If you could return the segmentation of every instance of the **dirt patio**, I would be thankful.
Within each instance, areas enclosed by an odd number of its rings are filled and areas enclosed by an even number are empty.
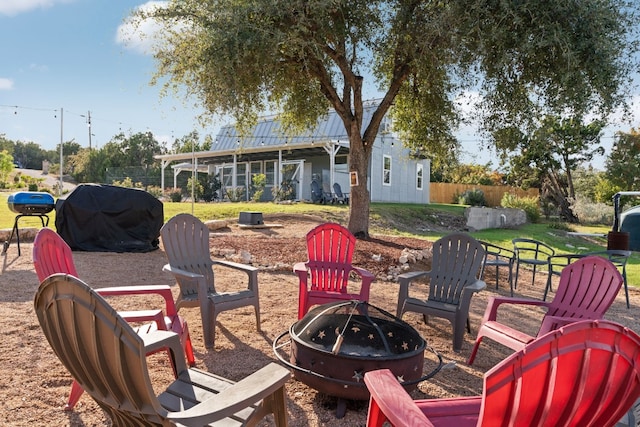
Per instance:
[[[188,321],[196,353],[197,367],[236,380],[240,379],[276,359],[272,349],[273,340],[297,320],[297,278],[291,271],[293,263],[306,260],[304,234],[323,220],[318,216],[265,216],[265,223],[279,226],[257,229],[241,229],[234,223],[211,234],[211,250],[214,256],[234,256],[245,250],[250,255],[252,264],[260,267],[259,279],[262,331],[256,332],[254,312],[249,308],[225,312],[218,316],[215,350],[207,351],[204,346],[198,309],[187,309],[180,312]],[[38,284],[31,257],[32,242],[21,241],[21,257],[14,242],[3,257],[0,275],[0,313],[5,325],[0,351],[0,424],[14,426],[110,426],[97,405],[85,393],[73,412],[63,412],[72,379],[56,358],[42,334],[33,309],[33,297]],[[467,334],[460,354],[452,351],[451,326],[444,320],[434,319],[426,326],[418,315],[408,314],[403,317],[422,334],[448,365],[433,378],[420,384],[413,398],[446,397],[481,394],[482,374],[512,352],[488,340],[484,342],[472,368],[465,363],[473,344],[477,328],[485,308],[488,296],[495,294],[508,295],[505,272],[500,278],[501,288],[496,290],[493,272],[487,272],[487,288],[473,297],[471,309],[472,335]],[[94,288],[146,284],[165,284],[173,286],[175,296],[178,290],[171,277],[160,270],[167,260],[161,248],[150,253],[108,253],[74,252],[74,258],[80,277]],[[395,314],[398,285],[387,278],[390,267],[396,267],[403,248],[426,249],[431,244],[421,239],[375,235],[368,241],[357,241],[354,264],[367,268],[378,277],[372,286],[370,303]],[[346,416],[340,420],[335,417],[336,399],[323,395],[293,379],[287,385],[287,407],[290,426],[365,426],[367,401],[348,401]],[[630,287],[631,309],[627,309],[622,290],[606,317],[640,332],[639,304],[640,291]],[[159,389],[173,378],[165,355],[159,354],[148,358],[155,389]],[[531,285],[531,274],[522,274],[516,295],[542,298],[546,274],[537,275],[535,284]],[[533,335],[542,313],[528,309],[509,311],[512,321]],[[151,298],[131,299],[110,299],[117,310],[160,304]],[[222,290],[236,286],[242,276],[219,269],[216,286]],[[426,269],[428,263],[411,264],[411,269]],[[425,369],[432,369],[432,357],[426,355]]]

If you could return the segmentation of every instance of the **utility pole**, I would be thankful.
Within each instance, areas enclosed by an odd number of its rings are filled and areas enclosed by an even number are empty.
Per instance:
[[[60,171],[59,175],[60,177],[60,181],[59,196],[61,197],[63,194],[63,182],[64,184],[63,177],[63,139],[64,141],[63,132],[63,109],[61,106],[60,113],[60,167]]]
[[[88,111],[87,120],[88,128],[88,132],[89,150],[93,149],[92,148],[91,138],[92,134],[91,125],[91,120],[90,111]]]

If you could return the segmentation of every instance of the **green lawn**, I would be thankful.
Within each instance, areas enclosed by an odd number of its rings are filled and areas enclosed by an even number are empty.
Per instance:
[[[252,211],[273,214],[277,213],[318,215],[329,221],[345,223],[348,216],[348,206],[340,205],[323,205],[308,203],[283,204],[265,203],[182,203],[164,202],[165,221],[178,213],[192,213],[203,220],[220,219],[237,219],[241,211]],[[394,234],[419,237],[428,240],[435,240],[445,233],[418,232],[416,224],[439,212],[463,216],[465,207],[458,205],[436,204],[426,205],[416,205],[385,203],[372,203],[370,213],[370,231],[374,234]],[[499,245],[510,248],[512,239],[516,237],[525,237],[543,241],[553,247],[558,254],[588,252],[606,249],[606,238],[599,238],[588,240],[568,235],[564,232],[553,228],[544,223],[526,225],[516,229],[489,229],[471,233],[475,237]],[[8,209],[7,200],[10,192],[0,192],[0,228],[12,228],[16,214]],[[640,253],[634,252],[629,260],[627,268],[628,282],[629,286],[640,286]],[[607,226],[571,226],[576,231],[587,233],[599,233],[606,234],[611,228]],[[20,219],[20,227],[41,227],[40,221],[37,217]],[[55,228],[55,210],[49,214],[51,228]]]

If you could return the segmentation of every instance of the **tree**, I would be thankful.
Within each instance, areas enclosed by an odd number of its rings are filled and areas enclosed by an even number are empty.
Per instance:
[[[9,175],[12,171],[14,167],[13,162],[14,160],[11,154],[6,150],[2,150],[0,153],[0,183],[5,183]]]
[[[525,122],[544,113],[570,111],[576,116],[592,110],[604,115],[624,102],[625,85],[632,66],[627,37],[635,28],[633,13],[624,0],[541,2],[537,0],[507,1],[474,0],[470,1],[292,0],[172,0],[164,7],[135,13],[135,22],[142,23],[149,17],[164,25],[156,50],[157,70],[151,84],[162,84],[165,91],[186,89],[187,96],[195,95],[207,112],[233,116],[242,129],[254,124],[258,114],[269,109],[282,111],[282,121],[293,130],[312,125],[332,107],[343,121],[350,142],[349,171],[357,173],[361,185],[351,188],[348,227],[357,237],[368,237],[370,197],[367,180],[373,144],[383,117],[390,113],[406,147],[420,155],[430,155],[435,165],[456,156],[459,146],[452,133],[461,118],[461,108],[454,100],[465,89],[478,89],[483,100],[477,109],[488,131]],[[382,90],[382,97],[369,123],[363,122],[363,95],[368,87]]]
[[[599,145],[603,122],[599,121],[583,124],[582,118],[561,118],[557,116],[547,116],[541,122],[538,128],[529,136],[516,129],[503,129],[495,133],[496,146],[501,153],[503,161],[507,160],[510,165],[510,175],[522,177],[527,176],[534,178],[542,193],[542,198],[553,203],[559,210],[560,216],[570,222],[578,222],[577,218],[571,209],[571,202],[576,196],[573,173],[579,166],[591,160],[595,154],[604,154],[604,149]]]
[[[640,188],[640,134],[637,130],[632,128],[629,133],[619,132],[615,135],[614,143],[611,152],[605,161],[606,176],[614,185],[626,191],[636,190]]]

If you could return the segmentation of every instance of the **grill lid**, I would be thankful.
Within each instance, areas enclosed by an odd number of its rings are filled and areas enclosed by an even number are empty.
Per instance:
[[[18,192],[9,196],[7,201],[9,209],[14,212],[25,215],[26,214],[45,214],[53,210],[55,206],[55,202],[51,194],[44,192]]]

